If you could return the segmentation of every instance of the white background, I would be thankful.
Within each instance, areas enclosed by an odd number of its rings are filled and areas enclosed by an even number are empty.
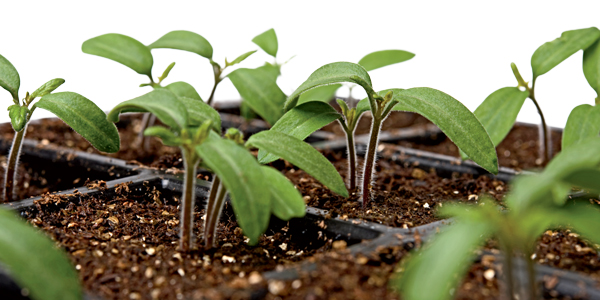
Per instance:
[[[66,79],[66,83],[58,90],[78,92],[95,102],[104,110],[109,110],[118,103],[148,92],[150,88],[138,88],[139,84],[147,82],[147,78],[115,62],[80,52],[84,40],[106,33],[122,33],[148,45],[171,30],[189,30],[203,35],[214,47],[214,60],[222,63],[225,57],[231,60],[244,52],[258,48],[250,39],[270,28],[275,28],[279,41],[278,61],[283,62],[296,55],[283,69],[278,83],[283,91],[289,94],[320,66],[335,61],[357,62],[362,56],[373,51],[388,49],[403,49],[417,54],[412,60],[370,72],[376,90],[388,88],[432,87],[448,93],[473,110],[494,90],[507,86],[517,86],[509,65],[515,61],[526,81],[531,79],[530,58],[537,47],[560,36],[563,31],[600,25],[600,1],[498,1],[497,5],[489,1],[177,1],[122,1],[2,1],[0,8],[0,54],[9,59],[21,74],[20,98],[50,79],[58,77]],[[596,94],[586,81],[581,68],[582,55],[581,51],[538,79],[535,94],[551,126],[563,127],[572,108],[580,104],[593,104]],[[195,54],[174,50],[154,49],[154,77],[159,76],[167,65],[174,60],[177,64],[165,82],[185,81],[193,85],[204,99],[208,98],[213,82],[212,70],[207,60]],[[227,79],[218,87],[216,101],[234,100],[240,97],[231,83]],[[539,118],[531,101],[527,100],[517,120],[538,123]],[[260,50],[240,65],[253,69],[272,59]],[[10,94],[0,89],[0,101],[7,106],[12,104]],[[47,111],[37,110],[33,118],[50,117]],[[0,114],[1,123],[10,120],[6,111]],[[355,88],[354,97],[364,96]],[[339,96],[348,95],[346,89],[340,91]]]

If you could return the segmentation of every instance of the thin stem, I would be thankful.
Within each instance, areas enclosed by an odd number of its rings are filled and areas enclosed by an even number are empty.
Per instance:
[[[199,162],[199,159],[193,150],[188,149],[185,147],[181,147],[183,158],[185,171],[183,196],[180,205],[181,209],[180,224],[180,243],[179,247],[181,251],[188,252],[192,250],[193,244],[193,221],[194,215],[193,215],[195,200],[195,189],[196,169]]]
[[[504,271],[507,297],[505,298],[508,300],[513,300],[514,298],[515,292],[513,272],[513,252],[511,247],[505,244],[504,249],[504,256],[505,258]]]
[[[145,129],[149,127],[149,125],[151,113],[147,112],[148,113],[143,113],[140,130],[138,133],[138,136],[139,146],[144,147],[145,150],[147,150],[146,145],[146,139],[150,139],[148,138],[144,134]]]
[[[221,67],[213,63],[214,77],[214,84],[211,93],[207,102],[208,105],[212,106],[212,102],[213,102],[216,89],[218,85],[222,80],[221,75],[223,71],[226,68],[219,68]]]
[[[356,175],[356,154],[354,138],[354,133],[355,127],[351,128],[348,127],[345,120],[338,120],[346,134],[347,147],[348,155],[347,159],[348,161],[348,178],[349,190],[354,190],[356,187],[357,176]]]
[[[145,150],[150,150],[150,145],[151,137],[146,137],[143,135],[143,131],[142,130],[143,142],[143,146]],[[152,114],[150,114],[150,116],[145,128],[148,128],[154,125],[156,121],[157,118],[156,115]]]
[[[528,279],[529,283],[529,299],[534,299],[532,300],[538,299],[537,287],[537,283],[535,273],[535,267],[534,262],[531,258],[531,257],[533,253],[526,253],[526,257],[525,258],[527,266]]]
[[[380,131],[381,125],[385,117],[379,116],[373,113],[370,138],[366,154],[365,155],[365,161],[363,173],[362,190],[361,189],[362,194],[363,208],[366,208],[370,199],[370,194],[372,187],[372,177],[374,170],[376,156],[376,152],[378,144],[378,138]]]
[[[4,189],[4,193],[3,202],[8,202],[14,200],[14,193],[16,186],[15,181],[17,177],[17,169],[20,152],[22,147],[22,143],[25,133],[27,129],[27,123],[24,128],[20,131],[16,133],[13,142],[9,155],[7,162],[7,166],[5,174]]]
[[[536,80],[534,79],[532,83],[532,87],[530,89],[528,88],[529,93],[529,97],[533,102],[536,107],[541,119],[541,129],[542,133],[540,136],[540,154],[544,162],[548,162],[551,156],[551,151],[552,151],[548,132],[548,128],[546,124],[545,118],[539,105],[535,97],[534,90],[535,92],[535,86]]]
[[[208,201],[206,211],[204,231],[204,244],[207,249],[213,248],[215,245],[217,227],[219,223],[220,215],[224,205],[225,201],[226,188],[222,184],[218,177],[215,177],[211,189],[211,197],[217,195]]]

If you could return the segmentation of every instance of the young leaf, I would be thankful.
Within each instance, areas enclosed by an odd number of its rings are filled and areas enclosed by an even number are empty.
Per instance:
[[[273,28],[266,31],[253,38],[252,41],[262,49],[268,54],[274,57],[276,57],[278,49],[278,42],[276,34]]]
[[[240,63],[248,57],[256,52],[258,50],[254,50],[245,53],[239,56],[231,62],[226,65],[231,66],[232,66],[236,64]]]
[[[270,130],[284,133],[300,140],[303,140],[315,131],[336,120],[342,118],[340,114],[328,104],[318,101],[311,101],[295,107],[280,118]],[[267,164],[280,158],[275,155],[271,154],[261,149],[258,154],[259,163]]]
[[[600,133],[600,106],[593,106],[585,104],[576,107],[571,111],[563,132],[562,143],[562,150],[566,149],[575,144],[592,137],[597,137]]]
[[[260,236],[266,229],[270,218],[271,202],[271,194],[268,183],[263,176],[262,168],[248,151],[231,140],[220,139],[216,134],[211,134],[208,140],[195,148],[197,152],[207,166],[216,173],[231,196],[232,205],[237,219],[245,235],[250,238],[250,244],[253,245],[257,243]]]
[[[60,250],[55,247],[55,243],[44,235],[23,221],[11,211],[1,209],[0,214],[0,227],[5,229],[0,231],[0,260],[9,270],[11,275],[19,285],[29,291],[31,299],[49,299],[53,300],[64,299],[74,300],[83,298],[83,293],[79,283],[78,276],[67,256]]]
[[[240,94],[244,102],[247,102],[253,110],[270,124],[275,124],[279,118],[283,115],[282,106],[286,98],[285,94],[281,90],[276,83],[269,75],[266,71],[258,69],[252,69],[240,68],[230,73],[228,76],[235,87]]]
[[[42,97],[34,106],[47,110],[53,113],[83,137],[90,142],[90,144],[100,151],[112,153],[119,151],[120,142],[119,135],[116,126],[112,123],[108,121],[106,115],[98,106],[88,99],[76,93],[70,92],[59,92],[61,93],[48,94]]]
[[[172,131],[164,127],[160,126],[154,126],[144,129],[144,135],[149,136],[159,137],[164,145],[176,147],[181,145],[182,141],[180,137],[176,136]]]
[[[178,97],[185,97],[201,101],[203,101],[202,99],[193,86],[185,82],[179,81],[180,82],[175,82],[170,84],[166,86],[164,86]]]
[[[296,106],[299,96],[305,92],[314,88],[321,86],[344,82],[349,82],[358,84],[362,86],[368,94],[374,93],[370,77],[366,70],[360,65],[348,62],[338,62],[325,65],[313,72],[305,82],[300,85],[286,100],[284,108],[286,111]]]
[[[422,250],[412,254],[399,277],[393,283],[402,294],[402,298],[408,300],[419,300],[423,299],[434,300],[450,299],[450,289],[454,288],[462,279],[473,259],[475,249],[482,245],[492,230],[488,224],[476,222],[459,221],[448,228],[442,233],[436,236],[433,241]]]
[[[301,194],[289,180],[277,170],[267,166],[262,166],[261,168],[263,172],[264,179],[269,183],[271,194],[271,210],[274,215],[283,220],[288,220],[294,217],[303,217],[305,214],[305,204]]]
[[[42,97],[52,92],[61,85],[65,82],[65,80],[60,78],[50,80],[36,90],[30,95],[30,99],[34,99],[37,97]]]
[[[120,63],[132,69],[140,74],[151,76],[151,71],[153,64],[153,58],[149,48],[133,38],[121,34],[109,33],[85,41],[82,46],[82,51],[85,53],[104,57]]]
[[[180,130],[188,125],[188,118],[187,111],[188,109],[178,97],[167,89],[157,89],[136,98],[122,102],[113,108],[107,115],[107,119],[112,122],[118,122],[120,113],[131,112],[149,112],[153,114],[162,122],[173,129]]]
[[[531,63],[534,79],[546,73],[573,54],[580,50],[584,50],[597,40],[600,35],[600,30],[594,27],[568,31],[563,32],[559,38],[544,44],[537,49],[532,56]]]
[[[12,94],[13,99],[19,99],[18,95],[18,91],[20,86],[20,78],[18,73],[16,69],[7,59],[0,55],[0,86]]]
[[[246,147],[254,147],[269,152],[286,160],[303,170],[334,192],[344,197],[348,197],[348,192],[341,177],[333,165],[320,153],[310,145],[298,139],[283,133],[269,130],[260,132],[251,136],[246,143]]]
[[[213,108],[209,105],[202,101],[185,97],[179,97],[179,99],[187,109],[187,113],[190,125],[191,126],[198,126],[205,122],[205,121],[210,120],[212,129],[219,134],[221,131],[221,121],[219,113]]]
[[[414,57],[416,55],[407,51],[399,50],[384,50],[382,51],[378,51],[368,54],[361,59],[358,64],[364,67],[367,71],[371,71],[379,68],[398,63],[406,61]]]
[[[492,142],[496,146],[503,140],[510,130],[515,122],[518,114],[524,102],[530,94],[526,91],[522,91],[515,87],[506,87],[498,90],[489,95],[478,107],[474,112],[475,115],[487,131]]]
[[[12,126],[16,133],[22,130],[24,130],[23,129],[27,123],[27,116],[29,113],[29,109],[26,107],[15,104],[10,106],[9,105],[8,111],[9,109],[9,118],[10,116]]]
[[[274,65],[267,62],[262,66],[257,68],[256,68],[264,71],[268,74],[273,81],[276,81],[279,76],[281,75],[281,70],[280,72],[281,65],[277,65],[277,64]]]
[[[198,34],[188,31],[180,30],[178,31],[172,31],[166,34],[153,43],[148,46],[149,49],[167,48],[193,52],[208,59],[212,59],[213,49],[210,43],[205,38]]]
[[[412,89],[401,90],[391,89],[394,93],[394,99],[400,102],[393,108],[395,110],[415,112],[422,115],[434,123],[463,151],[474,161],[482,167],[493,174],[497,174],[498,170],[498,161],[494,145],[492,142],[485,129],[474,114],[469,111],[463,104],[449,95],[437,90],[430,88],[410,88]],[[386,90],[378,93],[385,94],[390,90]]]
[[[332,84],[318,87],[307,91],[301,94],[297,103],[299,105],[311,101],[321,101],[327,103],[334,98],[337,91],[343,84]]]
[[[158,77],[159,81],[159,83],[163,81],[163,80],[167,78],[170,73],[170,72],[175,65],[177,63],[173,62],[169,65],[168,65],[166,69],[164,70],[162,75]]]
[[[598,97],[600,97],[600,39],[584,50],[583,59],[583,71],[587,81],[590,85],[596,92]]]

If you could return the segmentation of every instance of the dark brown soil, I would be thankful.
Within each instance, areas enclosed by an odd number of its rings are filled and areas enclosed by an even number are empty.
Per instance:
[[[30,223],[41,228],[63,247],[69,254],[78,271],[83,285],[88,292],[110,299],[246,299],[253,295],[264,294],[266,284],[259,273],[264,271],[282,267],[331,248],[331,241],[310,241],[323,245],[309,245],[308,241],[294,239],[292,232],[297,232],[295,228],[284,227],[271,230],[261,238],[259,244],[253,247],[248,246],[241,230],[231,216],[220,224],[217,249],[199,249],[190,253],[182,253],[177,251],[179,225],[178,196],[159,195],[166,204],[160,205],[151,200],[157,195],[155,190],[147,188],[145,197],[130,193],[128,186],[124,184],[118,188],[117,196],[99,197],[84,196],[76,203],[61,200],[56,196],[48,196],[23,213]],[[196,236],[201,237],[203,228],[202,211],[196,211],[194,228]]]

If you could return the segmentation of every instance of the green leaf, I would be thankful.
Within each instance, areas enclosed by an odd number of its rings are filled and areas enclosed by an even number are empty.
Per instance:
[[[174,49],[192,52],[209,59],[212,59],[213,49],[210,43],[205,38],[198,34],[188,31],[181,30],[177,31],[172,31],[166,34],[153,43],[148,46],[149,49],[166,48]]]
[[[592,166],[598,166],[600,163],[600,138],[594,137],[572,145],[569,148],[565,149],[556,155],[545,168],[543,174],[544,174],[552,178],[560,178],[564,174],[568,174],[574,170]]]
[[[173,93],[178,97],[184,97],[201,101],[203,101],[202,99],[193,86],[185,82],[180,81],[178,82],[174,82],[164,87],[169,90]]]
[[[474,250],[483,245],[487,237],[492,231],[489,225],[485,223],[460,221],[452,225],[435,237],[433,241],[422,250],[412,254],[404,266],[404,271],[392,282],[398,290],[402,292],[402,298],[406,300],[419,300],[423,299],[434,300],[451,299],[450,289],[455,289],[462,280],[475,255]]]
[[[36,90],[31,94],[30,99],[34,99],[37,97],[42,97],[52,92],[65,82],[65,80],[60,78],[50,80]]]
[[[598,218],[600,211],[592,205],[585,203],[570,202],[570,203],[559,209],[552,209],[552,207],[546,207],[545,217],[550,220],[554,227],[562,226],[566,226],[570,228],[575,232],[582,235],[585,238],[591,240],[591,242],[595,244],[600,243],[600,231],[597,230],[600,228],[600,218]]]
[[[333,165],[320,153],[310,145],[294,137],[280,132],[270,130],[260,132],[251,136],[247,141],[246,146],[253,147],[269,152],[288,161],[292,164],[303,170],[334,192],[344,197],[348,197],[348,193],[343,180]]]
[[[534,79],[546,73],[576,52],[580,50],[584,50],[597,40],[600,35],[600,30],[594,27],[568,31],[563,32],[559,38],[544,44],[537,49],[532,56],[531,63]]]
[[[236,64],[240,63],[248,57],[256,52],[258,50],[254,50],[245,53],[239,56],[231,62],[226,65],[231,66],[232,66]]]
[[[153,58],[149,48],[133,38],[121,34],[109,33],[85,41],[82,46],[82,51],[85,53],[104,57],[120,63],[132,69],[140,74],[151,76],[151,71],[153,64]]]
[[[0,213],[0,234],[0,260],[9,270],[11,276],[20,287],[28,289],[31,299],[47,299],[51,300],[65,299],[74,300],[83,298],[83,291],[79,284],[78,276],[67,256],[60,250],[55,248],[55,243],[37,230],[24,222],[12,212],[2,209]]]
[[[62,92],[44,95],[34,106],[47,110],[53,113],[88,141],[93,146],[100,151],[111,153],[119,151],[120,142],[119,135],[116,126],[107,120],[106,114],[93,102],[79,94],[71,92]]]
[[[562,141],[562,150],[566,149],[575,144],[592,137],[597,137],[600,133],[600,106],[593,106],[585,104],[576,107],[571,111],[563,132]]]
[[[302,94],[299,98],[297,105],[299,105],[311,101],[321,101],[327,103],[334,98],[337,91],[343,84],[332,84],[318,87],[307,91]]]
[[[184,128],[188,125],[188,118],[187,111],[188,109],[178,97],[167,89],[157,89],[136,98],[122,102],[116,106],[109,112],[107,117],[110,122],[118,122],[120,113],[131,112],[149,112],[155,115],[163,123],[173,129],[178,131]]]
[[[498,174],[498,161],[495,149],[493,144],[485,129],[473,113],[472,113],[460,102],[449,95],[437,90],[429,88],[413,88],[404,90],[391,89],[394,93],[394,99],[400,102],[393,108],[396,110],[414,112],[422,115],[434,123],[463,151],[475,162],[488,171],[494,174]],[[379,91],[380,94],[384,94],[391,90]]]
[[[278,49],[278,42],[276,34],[274,29],[270,29],[253,38],[252,41],[262,49],[268,54],[274,57],[276,57]]]
[[[159,137],[164,145],[176,147],[182,145],[182,139],[174,134],[172,131],[164,127],[158,126],[153,126],[145,129],[144,131],[144,135],[149,136]]]
[[[282,107],[286,97],[273,79],[265,70],[240,68],[230,73],[228,76],[235,87],[242,97],[243,101],[247,102],[254,111],[270,124],[275,124],[279,118],[283,115]]]
[[[368,54],[361,59],[358,64],[364,67],[367,71],[371,71],[379,68],[398,63],[406,61],[414,57],[416,55],[407,51],[399,50],[384,50],[382,51],[378,51]]]
[[[159,83],[163,81],[163,80],[167,78],[170,73],[170,72],[175,65],[177,63],[173,62],[163,71],[163,73],[159,78],[158,76]]]
[[[189,119],[190,126],[199,126],[207,120],[210,120],[212,129],[219,134],[221,131],[221,121],[219,113],[213,108],[209,105],[202,101],[185,97],[179,97],[179,99],[187,110],[187,115]]]
[[[590,85],[596,92],[598,97],[600,97],[600,40],[596,40],[593,44],[584,50],[583,59],[583,71],[587,81]]]
[[[255,246],[261,234],[266,230],[269,222],[271,206],[271,194],[268,183],[264,178],[261,166],[247,150],[232,141],[219,138],[213,133],[205,142],[195,148],[205,164],[218,175],[231,197],[232,204],[237,220],[246,236],[250,239],[250,244]]]
[[[339,113],[328,104],[318,101],[312,101],[296,106],[281,117],[270,130],[284,133],[300,140],[303,140],[315,131],[342,117]],[[275,155],[271,154],[261,149],[258,154],[259,163],[267,164],[280,158]]]
[[[0,55],[0,86],[12,94],[13,99],[19,99],[18,95],[18,91],[20,86],[20,78],[18,73],[16,69],[7,59]]]
[[[9,106],[8,111],[9,109],[9,118],[10,116],[12,126],[16,133],[17,132],[24,130],[23,129],[27,123],[27,115],[29,114],[29,110],[27,107],[18,105],[19,104],[16,104]]]
[[[600,193],[600,170],[597,168],[587,167],[585,168],[577,169],[567,174],[563,174],[562,180],[570,184],[570,185],[585,189],[590,192]]]
[[[264,179],[269,183],[271,194],[271,208],[274,215],[283,220],[288,220],[295,217],[303,217],[305,214],[305,210],[306,206],[302,197],[302,196],[292,183],[283,175],[277,170],[267,166],[262,166],[261,168],[263,172]]]
[[[522,91],[515,87],[506,87],[498,90],[489,95],[479,106],[474,112],[475,115],[479,120],[487,131],[494,146],[497,146],[505,137],[511,129],[524,102],[530,94],[526,91]]]
[[[264,71],[267,72],[273,81],[276,81],[279,76],[281,75],[281,70],[280,72],[281,65],[277,65],[277,64],[274,65],[267,62],[262,66],[257,68],[256,68]]]
[[[348,62],[337,62],[325,65],[313,72],[305,82],[300,85],[286,100],[284,108],[287,111],[297,105],[298,98],[305,92],[314,88],[321,86],[344,82],[356,83],[362,86],[368,94],[374,93],[370,77],[366,70],[360,65]]]

